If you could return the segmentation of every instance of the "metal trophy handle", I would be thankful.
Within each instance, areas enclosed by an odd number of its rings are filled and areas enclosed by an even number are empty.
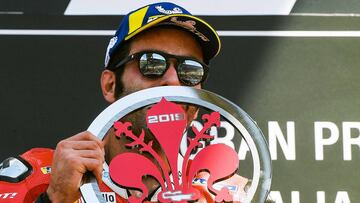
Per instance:
[[[197,89],[189,87],[169,86],[151,88],[139,91],[124,97],[115,102],[104,110],[91,124],[87,130],[102,139],[103,139],[108,131],[113,125],[117,121],[133,111],[143,107],[157,103],[164,97],[167,101],[185,103],[198,106],[218,112],[239,132],[249,148],[252,156],[252,162],[253,174],[251,178],[251,184],[247,190],[247,195],[243,202],[252,202],[261,203],[265,202],[271,186],[272,171],[270,155],[267,143],[261,131],[257,125],[246,112],[228,100],[214,93],[204,90]],[[89,182],[82,185],[80,189],[83,197],[86,202],[102,203],[105,202],[100,191],[95,178],[91,177]],[[104,168],[108,169],[107,163],[104,163]],[[104,183],[105,181],[103,176]]]

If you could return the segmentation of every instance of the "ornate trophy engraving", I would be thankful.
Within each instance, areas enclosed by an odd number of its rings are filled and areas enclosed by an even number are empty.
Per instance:
[[[130,150],[116,155],[109,164],[104,163],[103,181],[108,185],[114,187],[116,192],[131,203],[140,203],[150,196],[149,188],[144,183],[144,178],[150,177],[157,182],[158,187],[155,193],[151,195],[151,201],[165,202],[264,202],[270,189],[271,179],[271,160],[265,139],[254,121],[241,109],[227,100],[213,93],[188,87],[168,87],[157,87],[140,91],[122,98],[107,108],[93,121],[88,130],[103,140],[106,136],[115,136],[118,140],[123,139],[129,141],[124,145]],[[95,179],[91,178],[89,183],[84,184],[81,188],[82,196],[86,202],[106,202],[101,194]],[[140,109],[144,112],[142,125],[136,126],[138,120],[127,120],[122,118]],[[224,130],[227,137],[220,137]],[[136,191],[129,196],[128,190]],[[198,115],[198,120],[194,120],[194,115]],[[245,156],[241,152],[250,152]]]

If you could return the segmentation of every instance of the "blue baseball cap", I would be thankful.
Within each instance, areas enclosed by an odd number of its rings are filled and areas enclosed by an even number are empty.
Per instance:
[[[185,9],[175,4],[168,2],[157,3],[148,5],[131,12],[124,16],[119,28],[111,39],[106,51],[105,62],[105,68],[108,67],[110,59],[118,48],[122,46],[123,43],[145,30],[155,26],[166,25],[172,25],[180,27],[192,33],[199,38],[199,42],[202,48],[205,60],[209,60],[216,56],[219,53],[221,46],[220,38],[214,28],[200,18],[194,16]]]

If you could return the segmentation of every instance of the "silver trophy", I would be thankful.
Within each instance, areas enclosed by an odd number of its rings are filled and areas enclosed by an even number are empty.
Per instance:
[[[152,175],[157,177],[160,186],[157,192],[151,197],[151,201],[168,202],[193,201],[198,199],[196,192],[193,192],[193,185],[200,189],[206,181],[205,190],[209,190],[211,195],[218,201],[230,201],[225,197],[230,194],[232,202],[252,202],[261,203],[265,202],[271,186],[272,171],[270,154],[267,143],[260,129],[250,116],[239,107],[228,100],[214,93],[204,90],[187,87],[164,86],[146,89],[123,97],[105,109],[89,126],[88,131],[102,139],[107,136],[110,129],[118,130],[118,136],[126,136],[132,139],[133,145],[140,146],[140,151],[155,156],[154,160],[161,162],[160,158],[156,159],[157,154],[152,150],[152,142],[144,141],[143,134],[135,135],[127,128],[133,124],[118,122],[125,116],[140,109],[152,109],[157,112],[163,110],[167,113],[148,114],[147,119],[147,124],[151,131],[151,125],[159,125],[152,128],[159,129],[170,136],[172,140],[172,130],[168,127],[165,132],[166,125],[175,126],[175,122],[181,122],[184,118],[183,114],[178,112],[167,112],[168,105],[190,105],[198,108],[198,120],[191,121],[183,131],[172,149],[164,149],[171,169],[167,173],[162,170],[156,172],[156,167],[151,171]],[[124,160],[136,160],[144,166],[149,165],[146,170],[150,170],[152,163],[141,157],[142,154],[128,153],[118,157],[111,163],[104,163],[103,182],[123,198],[133,200],[146,193],[139,185],[140,196],[136,197],[129,197],[127,190],[136,187],[136,175],[143,174],[145,176],[148,171],[135,170],[136,164],[127,169],[114,162]],[[95,178],[91,176],[88,181],[80,187],[83,199],[87,202],[101,203],[105,202]],[[218,179],[211,177],[216,174],[221,176],[221,167],[233,173]],[[216,125],[207,125],[214,118],[209,116],[214,116],[219,119]],[[139,174],[123,174],[127,171],[138,171]],[[188,160],[192,162],[190,166],[197,169],[188,169]],[[177,153],[170,156],[171,150]],[[210,158],[214,158],[215,165]],[[225,163],[219,164],[222,160]]]

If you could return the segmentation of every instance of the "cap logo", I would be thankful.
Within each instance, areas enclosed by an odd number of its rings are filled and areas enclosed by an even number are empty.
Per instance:
[[[116,43],[118,39],[118,37],[116,36],[112,38],[111,39],[108,45],[105,58],[105,67],[107,67],[110,59],[110,49],[113,48],[113,47]]]
[[[171,20],[171,22],[173,22],[177,24],[192,30],[196,30],[196,26],[195,28],[196,22],[192,20],[183,21],[180,21],[176,18],[178,17],[172,17]]]
[[[163,13],[167,15],[176,14],[180,14],[184,12],[180,9],[181,8],[175,7],[171,10],[167,10],[165,9],[161,6],[155,6],[156,9],[161,13]]]
[[[147,21],[147,23],[151,22],[165,15],[153,15],[155,16],[150,16]]]
[[[196,24],[196,22],[192,20],[190,20],[182,21],[177,19],[179,18],[175,17],[171,17],[170,21],[182,27],[187,29],[195,34],[199,37],[204,41],[210,41],[206,36],[198,31],[195,26]]]

